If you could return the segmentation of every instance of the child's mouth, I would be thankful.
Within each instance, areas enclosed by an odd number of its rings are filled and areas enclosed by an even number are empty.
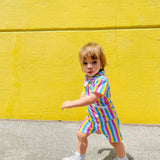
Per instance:
[[[87,72],[90,74],[94,72],[92,71]]]

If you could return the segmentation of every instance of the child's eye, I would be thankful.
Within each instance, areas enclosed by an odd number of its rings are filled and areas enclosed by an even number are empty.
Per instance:
[[[96,61],[92,61],[92,64],[96,64],[98,62]]]
[[[87,62],[83,62],[83,65],[87,65]]]

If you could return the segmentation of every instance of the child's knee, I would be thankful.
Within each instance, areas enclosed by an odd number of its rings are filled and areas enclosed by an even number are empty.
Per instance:
[[[115,142],[110,142],[110,143],[114,148],[118,146],[119,146],[124,144],[120,141],[121,142],[117,142],[113,143]]]
[[[78,140],[83,141],[85,141],[87,139],[88,135],[88,134],[83,133],[79,131],[78,130],[77,135]]]

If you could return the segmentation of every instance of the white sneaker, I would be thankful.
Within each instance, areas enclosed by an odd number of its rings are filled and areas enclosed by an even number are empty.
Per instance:
[[[66,158],[68,157],[64,158],[62,159],[64,160],[85,160],[85,156],[84,155],[80,155],[80,153],[76,152],[75,153],[73,156]]]
[[[72,156],[67,158],[63,158],[63,160],[74,160],[75,159],[75,155]]]

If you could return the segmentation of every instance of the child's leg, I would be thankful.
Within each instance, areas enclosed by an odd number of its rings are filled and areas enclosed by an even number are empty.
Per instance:
[[[114,147],[116,154],[119,158],[124,158],[126,154],[125,153],[125,149],[124,144],[120,141],[121,142],[114,143],[110,142],[110,144]]]
[[[90,135],[88,134],[83,133],[79,131],[77,133],[78,144],[77,145],[77,150],[81,155],[85,155],[87,149],[88,143],[87,137]]]

